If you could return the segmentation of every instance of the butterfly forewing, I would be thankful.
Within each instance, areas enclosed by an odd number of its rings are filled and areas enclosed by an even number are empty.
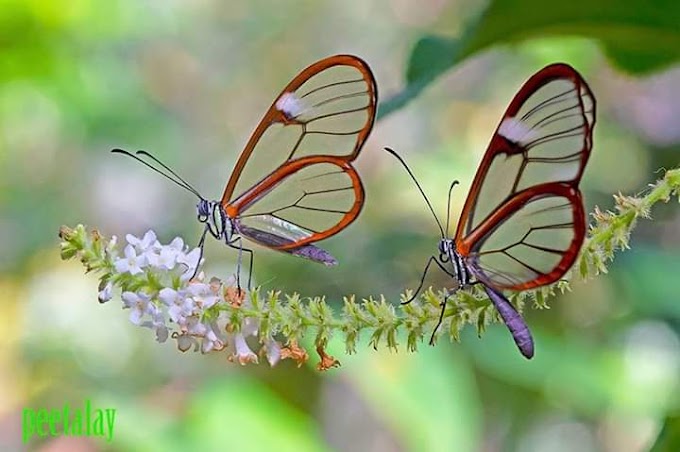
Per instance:
[[[224,207],[282,166],[293,160],[317,155],[332,156],[349,162],[356,158],[373,125],[376,109],[377,91],[374,79],[366,63],[354,56],[338,55],[320,61],[305,69],[288,84],[275,100],[256,129],[241,155],[226,187],[222,200]]]
[[[543,69],[529,79],[512,101],[492,139],[474,180],[459,223],[456,238],[460,239],[469,234],[483,221],[516,193],[549,182],[562,182],[577,186],[592,148],[592,133],[595,120],[595,101],[586,83],[574,69],[564,64],[554,64]]]
[[[592,147],[592,134],[595,121],[595,100],[586,83],[575,70],[565,64],[555,64],[545,68],[529,79],[512,101],[492,139],[476,175],[464,207],[455,237],[458,249],[480,279],[496,288],[522,290],[554,282],[573,264],[585,234],[585,218],[578,186]]]

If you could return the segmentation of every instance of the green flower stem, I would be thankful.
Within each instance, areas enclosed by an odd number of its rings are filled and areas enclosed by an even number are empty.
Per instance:
[[[445,291],[428,290],[407,306],[389,302],[382,295],[376,299],[372,297],[357,301],[354,295],[345,297],[339,314],[321,297],[302,298],[299,294],[282,294],[278,291],[268,291],[265,295],[258,289],[249,294],[251,303],[221,303],[211,313],[225,314],[230,328],[238,332],[248,318],[259,323],[258,333],[261,341],[273,337],[283,337],[287,343],[296,343],[307,334],[315,334],[315,345],[323,349],[333,335],[343,335],[347,353],[354,353],[362,334],[368,335],[368,344],[375,348],[384,345],[393,350],[398,348],[398,338],[405,334],[407,351],[416,351],[419,344],[429,336],[438,319]],[[602,212],[598,208],[591,214],[593,221],[577,265],[581,278],[586,279],[607,271],[606,264],[613,259],[616,251],[627,249],[631,232],[639,218],[649,218],[652,206],[661,201],[668,202],[674,195],[680,201],[680,169],[669,170],[641,196],[614,195],[615,210]],[[72,230],[65,227],[60,231],[62,259],[79,258],[87,270],[99,273],[102,285],[111,282],[120,290],[137,290],[142,286],[152,291],[160,289],[160,282],[142,278],[134,278],[127,274],[116,274],[106,241],[95,231],[89,232],[81,225]],[[460,291],[450,298],[445,311],[442,331],[447,331],[451,340],[458,340],[461,329],[467,324],[472,324],[481,334],[489,323],[501,321],[493,306],[482,290],[474,287],[470,290]],[[527,300],[533,301],[533,307],[546,308],[546,298],[569,289],[569,281],[575,277],[570,272],[566,279],[547,287],[511,294],[510,299],[521,313]],[[402,301],[409,297],[407,293],[402,296]]]

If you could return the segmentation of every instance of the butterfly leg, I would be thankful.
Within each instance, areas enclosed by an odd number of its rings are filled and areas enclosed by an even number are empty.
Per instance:
[[[408,304],[413,301],[421,290],[424,284],[425,278],[432,262],[435,262],[440,268],[443,271],[451,277],[455,278],[455,275],[445,268],[439,260],[434,256],[430,256],[430,257],[426,265],[420,280],[420,282],[417,288],[411,297],[406,301],[400,304],[404,305]]]
[[[443,320],[447,303],[450,297],[456,293],[458,289],[455,289],[453,292],[447,293],[443,300],[440,304],[441,309],[439,318],[437,323],[431,335],[429,342],[431,346],[435,345],[435,335],[437,331],[443,322]]]
[[[241,237],[237,237],[230,242],[226,244],[230,247],[238,250],[237,271],[236,275],[237,279],[237,289],[241,292],[240,277],[240,273],[242,261],[242,253],[244,252],[249,254],[248,288],[249,291],[251,288],[252,275],[253,265],[253,250],[242,247],[242,241]],[[238,245],[234,245],[237,243],[238,241]]]
[[[248,290],[251,290],[251,286],[253,267],[253,257],[254,257],[252,249],[242,248],[243,252],[245,252],[249,254],[249,261],[248,280],[248,284],[247,286]]]
[[[195,278],[198,272],[199,267],[201,262],[203,258],[205,241],[205,238],[208,231],[208,226],[206,225],[197,246],[200,250],[199,258],[197,262],[196,266],[190,280]]]

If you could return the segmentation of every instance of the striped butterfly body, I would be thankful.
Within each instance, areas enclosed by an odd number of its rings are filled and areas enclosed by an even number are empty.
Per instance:
[[[534,342],[526,323],[503,294],[503,290],[521,291],[540,287],[558,281],[573,264],[582,246],[586,230],[586,220],[581,194],[578,187],[592,148],[592,135],[595,122],[595,99],[588,85],[573,68],[565,64],[551,64],[533,75],[522,87],[511,102],[495,132],[474,178],[453,238],[449,238],[440,224],[442,235],[439,246],[439,255],[430,258],[418,288],[409,303],[422,288],[426,273],[433,262],[457,282],[454,291],[480,283],[506,324],[521,353],[529,359],[534,355]],[[445,311],[446,300],[442,305],[440,325]],[[388,149],[404,164],[401,158]]]

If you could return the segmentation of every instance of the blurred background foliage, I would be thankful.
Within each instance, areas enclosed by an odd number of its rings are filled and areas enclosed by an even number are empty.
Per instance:
[[[21,409],[80,405],[88,397],[97,406],[119,410],[113,443],[80,438],[48,438],[28,445],[33,450],[244,450],[647,451],[659,436],[655,451],[678,450],[680,363],[680,216],[676,205],[662,205],[634,231],[631,250],[619,256],[605,276],[575,286],[573,291],[551,302],[552,310],[525,312],[537,340],[537,356],[529,363],[519,356],[503,325],[495,326],[478,339],[472,330],[463,333],[462,343],[423,347],[418,354],[361,348],[355,356],[338,355],[344,367],[326,374],[285,361],[272,370],[265,365],[241,368],[224,360],[225,355],[180,354],[171,342],[159,346],[150,331],[134,328],[115,301],[101,307],[96,300],[96,281],[76,263],[59,261],[56,234],[60,225],[82,222],[120,236],[153,228],[165,243],[176,235],[198,240],[193,198],[142,167],[108,152],[111,148],[146,149],[164,160],[211,198],[219,196],[240,149],[279,89],[303,67],[333,53],[356,53],[372,65],[381,91],[381,118],[357,163],[369,194],[361,218],[346,231],[324,243],[342,264],[330,269],[269,251],[257,251],[255,279],[265,287],[318,295],[339,303],[342,295],[385,295],[395,302],[403,287],[414,286],[437,241],[436,227],[408,178],[381,147],[389,144],[405,156],[442,216],[445,211],[446,189],[454,177],[463,182],[454,199],[454,219],[462,206],[465,192],[503,110],[523,81],[545,64],[565,60],[583,73],[599,101],[595,148],[582,184],[588,209],[610,206],[613,192],[636,193],[658,177],[657,168],[678,166],[680,146],[679,4],[670,0],[578,1],[549,4],[533,0],[333,1],[297,0],[285,2],[196,0],[0,0],[0,299],[5,340],[0,343],[0,449],[21,449]],[[207,244],[208,274],[229,275],[236,255],[217,243]],[[436,275],[429,282],[439,288],[449,281]]]

